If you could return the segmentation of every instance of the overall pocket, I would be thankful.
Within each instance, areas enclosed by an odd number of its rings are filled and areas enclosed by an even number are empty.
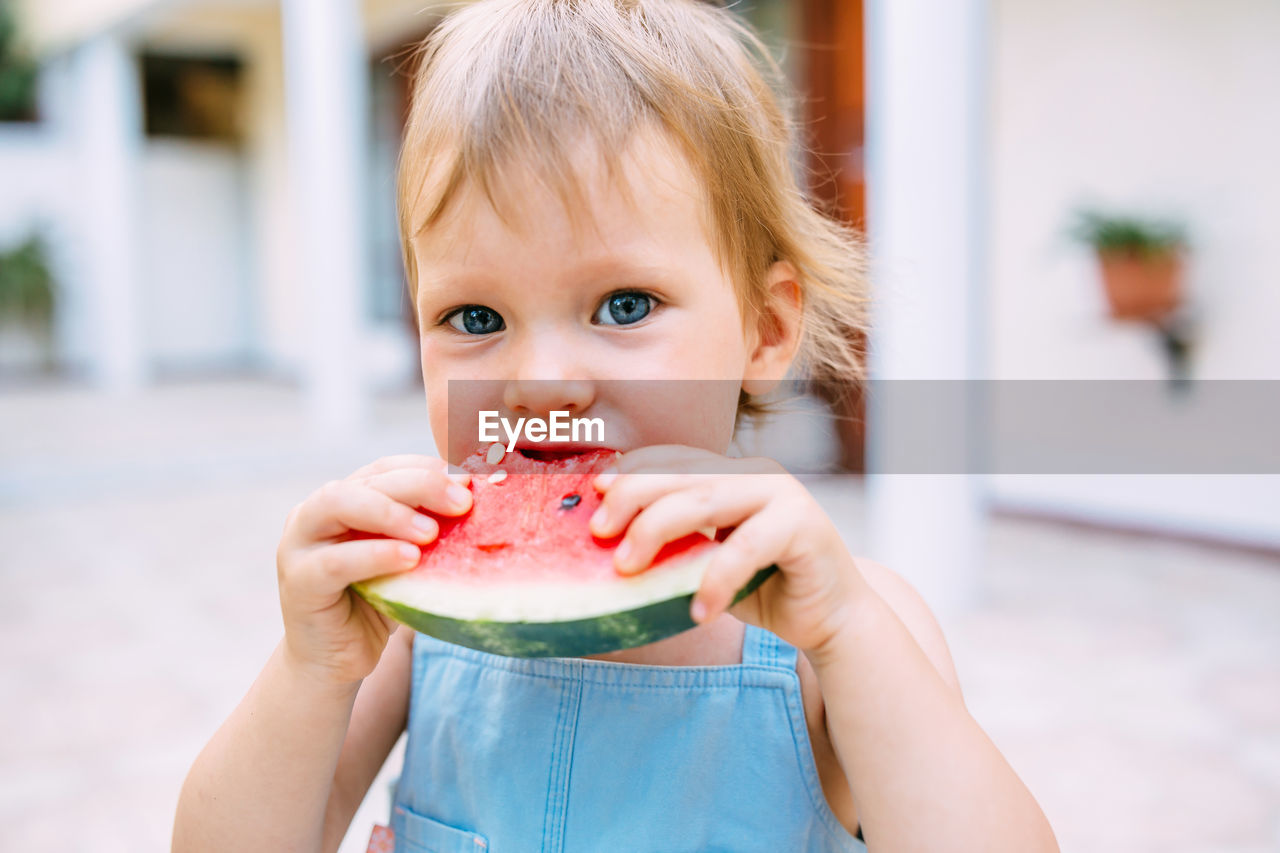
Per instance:
[[[391,824],[395,835],[395,850],[399,853],[487,853],[488,840],[478,833],[457,828],[413,811],[402,805],[396,805],[393,809]]]

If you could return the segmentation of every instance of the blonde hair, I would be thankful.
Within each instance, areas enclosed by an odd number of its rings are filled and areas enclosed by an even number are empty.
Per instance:
[[[855,232],[817,210],[797,184],[789,156],[798,139],[783,74],[757,36],[727,10],[692,0],[481,0],[450,13],[422,43],[400,158],[398,196],[402,247],[411,296],[416,301],[418,270],[412,247],[414,237],[437,222],[464,185],[478,186],[500,217],[501,169],[528,163],[559,193],[572,217],[584,198],[573,145],[584,136],[596,143],[611,177],[620,174],[618,158],[638,130],[654,124],[679,146],[705,190],[718,260],[734,282],[744,309],[766,309],[765,274],[775,261],[787,260],[796,268],[804,302],[803,327],[797,367],[814,380],[861,380],[865,375],[859,343],[865,331],[867,295],[864,249]]]

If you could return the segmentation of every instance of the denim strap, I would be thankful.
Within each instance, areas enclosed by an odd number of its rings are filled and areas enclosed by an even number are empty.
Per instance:
[[[758,665],[790,672],[795,670],[797,655],[795,647],[778,638],[775,634],[750,624],[746,624],[743,644],[742,661],[744,665]]]

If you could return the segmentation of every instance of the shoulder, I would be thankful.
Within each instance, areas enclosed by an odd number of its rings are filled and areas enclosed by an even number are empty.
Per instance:
[[[911,634],[916,643],[930,660],[945,682],[958,692],[960,688],[953,661],[943,633],[936,618],[917,590],[901,576],[884,565],[863,557],[855,557],[855,564],[869,586],[882,598]]]

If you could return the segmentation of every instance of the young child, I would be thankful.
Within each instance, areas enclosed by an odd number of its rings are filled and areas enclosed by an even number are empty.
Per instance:
[[[607,445],[623,452],[616,470],[596,479],[604,500],[592,532],[625,537],[615,556],[620,573],[642,572],[662,544],[711,525],[729,531],[692,603],[696,628],[654,644],[588,659],[515,660],[456,647],[397,626],[348,590],[351,582],[411,568],[438,533],[438,520],[470,511],[467,478],[433,457],[387,457],[318,490],[290,512],[276,556],[285,636],[246,697],[196,760],[180,796],[174,850],[334,850],[391,747],[407,727],[408,742],[391,821],[403,851],[848,851],[966,851],[1056,851],[1054,837],[1034,799],[966,710],[942,636],[919,596],[887,568],[849,553],[832,523],[800,483],[769,461],[725,457],[738,417],[789,372],[856,377],[860,368],[849,331],[861,327],[865,285],[857,242],[806,204],[788,161],[793,130],[773,89],[780,77],[757,40],[723,9],[693,0],[481,0],[447,17],[425,43],[402,154],[400,202],[405,259],[421,331],[422,368],[433,430],[443,457],[479,442],[448,425],[473,422],[478,407],[545,419],[552,410],[605,419]],[[696,400],[668,406],[639,390],[638,380],[707,380]],[[763,565],[781,571],[729,611],[732,595]],[[448,381],[472,379],[488,390],[450,399]]]

